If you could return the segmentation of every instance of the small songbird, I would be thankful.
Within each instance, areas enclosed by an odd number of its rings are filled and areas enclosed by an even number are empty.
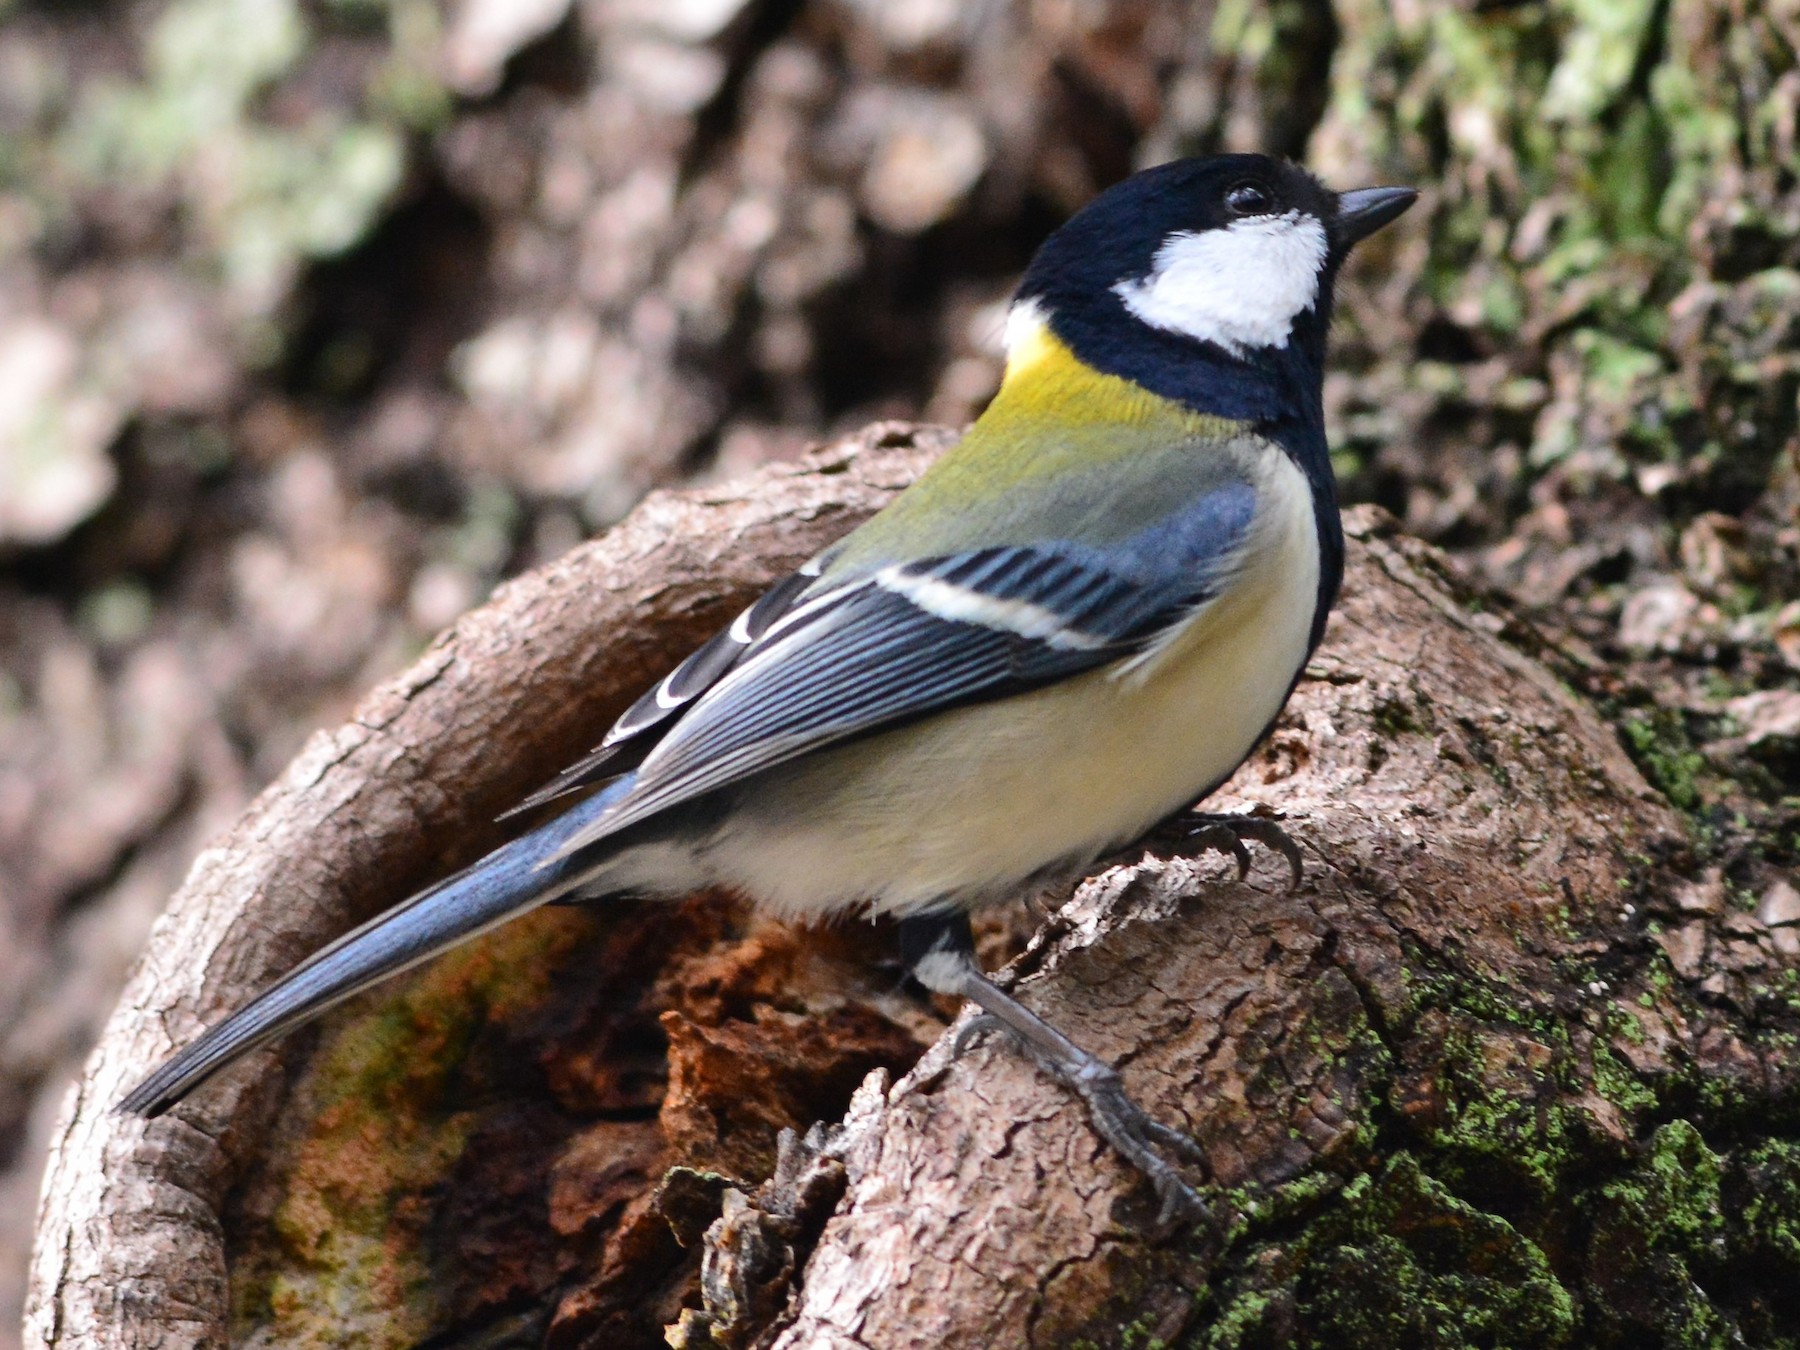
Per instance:
[[[1321,636],[1341,578],[1344,547],[1322,411],[1323,363],[1335,272],[1353,245],[1407,210],[1417,194],[1402,187],[1333,193],[1300,168],[1258,155],[1230,155],[1179,161],[1141,172],[1102,194],[1047,240],[1027,270],[1007,319],[1005,377],[990,406],[959,443],[888,507],[771,590],[625,712],[600,746],[519,809],[587,793],[561,814],[335,941],[165,1063],[123,1099],[120,1110],[156,1116],[239,1057],[371,985],[540,904],[621,894],[679,896],[710,885],[733,889],[788,920],[861,912],[896,916],[904,961],[927,989],[970,999],[1085,1103],[1097,1129],[1155,1185],[1165,1220],[1203,1210],[1168,1155],[1195,1158],[1194,1145],[1132,1104],[1117,1075],[983,976],[973,957],[968,912],[1079,871],[1201,800],[1228,778],[1270,728]],[[1265,822],[1209,817],[1243,862],[1241,835],[1297,851]]]

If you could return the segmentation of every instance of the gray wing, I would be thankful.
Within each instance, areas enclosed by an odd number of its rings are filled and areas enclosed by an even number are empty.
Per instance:
[[[1006,696],[1103,666],[1141,651],[1227,587],[1240,562],[1257,498],[1248,482],[1227,481],[1105,554],[1070,543],[985,548],[880,570],[816,593],[803,593],[685,706],[639,766],[631,791],[612,810],[568,841],[558,857],[565,856],[673,805],[688,801],[802,755],[962,705]]]
[[[498,818],[509,819],[637,766],[686,708],[734,668],[759,638],[792,608],[798,599],[818,581],[820,559],[808,564],[778,583],[722,630],[690,655],[624,713],[610,729],[598,747]]]

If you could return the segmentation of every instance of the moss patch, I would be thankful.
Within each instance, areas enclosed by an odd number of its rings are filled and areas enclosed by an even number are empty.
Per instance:
[[[1246,1275],[1208,1292],[1214,1309],[1210,1326],[1190,1343],[1205,1350],[1240,1350],[1273,1345],[1335,1347],[1339,1350],[1375,1350],[1398,1346],[1561,1346],[1571,1344],[1575,1323],[1573,1301],[1554,1276],[1542,1251],[1503,1220],[1468,1205],[1423,1171],[1416,1158],[1403,1152],[1378,1174],[1359,1176],[1292,1242],[1256,1245],[1248,1254]]]
[[[463,1060],[484,1026],[520,1019],[550,995],[552,972],[589,929],[587,917],[568,911],[539,911],[440,958],[392,996],[366,998],[329,1024],[324,1042],[297,1087],[289,1118],[306,1123],[306,1134],[289,1141],[268,1203],[273,1241],[256,1267],[233,1271],[234,1343],[301,1349],[356,1343],[374,1350],[402,1350],[421,1341],[444,1320],[423,1237],[432,1189],[453,1172],[478,1122],[479,1111],[453,1109]]]

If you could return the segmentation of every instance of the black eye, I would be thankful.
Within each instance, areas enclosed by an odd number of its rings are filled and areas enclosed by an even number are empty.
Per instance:
[[[1242,182],[1228,189],[1224,198],[1226,206],[1233,214],[1241,216],[1264,214],[1273,208],[1273,197],[1264,187],[1252,182]]]

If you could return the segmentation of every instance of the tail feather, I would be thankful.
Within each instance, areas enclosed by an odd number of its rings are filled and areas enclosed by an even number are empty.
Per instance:
[[[592,856],[557,857],[567,840],[591,823],[630,788],[629,775],[550,822],[491,853],[457,875],[428,888],[332,942],[160,1066],[119,1101],[115,1111],[153,1117],[161,1115],[199,1085],[250,1052],[295,1029],[366,988],[572,890],[594,872]]]

